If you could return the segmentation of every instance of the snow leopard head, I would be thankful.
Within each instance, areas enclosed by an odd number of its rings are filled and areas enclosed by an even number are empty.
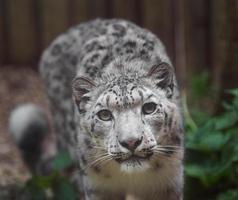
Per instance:
[[[90,167],[99,167],[103,165],[115,165],[120,170],[126,172],[143,171],[149,169],[157,168],[170,163],[172,159],[176,160],[181,160],[182,133],[181,118],[179,108],[175,98],[176,83],[173,68],[167,63],[163,62],[149,67],[143,62],[133,61],[135,62],[117,62],[105,69],[101,77],[95,80],[85,77],[76,77],[73,82],[73,96],[76,107],[80,132],[84,134],[90,144],[86,152],[85,161]]]

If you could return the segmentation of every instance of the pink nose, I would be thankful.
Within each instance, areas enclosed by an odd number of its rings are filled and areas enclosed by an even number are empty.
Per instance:
[[[122,146],[126,148],[131,151],[134,151],[142,142],[143,137],[139,138],[141,139],[135,138],[131,139],[133,138],[131,138],[124,141],[119,141],[119,142],[121,145]]]

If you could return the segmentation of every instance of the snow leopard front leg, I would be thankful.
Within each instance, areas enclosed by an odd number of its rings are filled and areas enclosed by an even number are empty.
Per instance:
[[[98,150],[93,142],[89,135],[87,135],[86,130],[82,130],[82,128],[78,126],[80,124],[76,124],[77,129],[77,137],[76,139],[78,144],[77,145],[76,155],[78,159],[79,175],[80,175],[81,183],[77,184],[77,185],[82,188],[79,189],[83,192],[84,198],[86,200],[109,200],[113,199],[118,200],[124,199],[124,195],[119,193],[113,193],[109,191],[101,190],[97,188],[92,178],[92,176],[91,172],[93,171],[93,173],[98,174],[104,175],[101,168],[93,165],[95,161],[95,159],[98,159],[96,155],[98,154],[94,151]],[[75,116],[75,122],[79,122],[78,116]]]
[[[83,183],[84,189],[83,187],[84,192],[84,196],[85,200],[112,200],[110,199],[116,200],[120,200],[125,199],[123,194],[115,194],[99,190],[100,189],[96,189],[93,183],[93,182],[90,177],[87,173],[85,173],[82,178],[83,179]]]
[[[83,176],[84,196],[85,200],[106,200],[108,199],[109,200],[113,198],[108,194],[104,192],[104,193],[101,192],[95,188],[93,183],[90,177],[86,174]]]
[[[177,188],[172,189],[168,190],[168,196],[164,199],[171,200],[183,200],[183,198],[182,191]]]
[[[83,176],[83,184],[84,188],[83,191],[84,189],[85,200],[99,200],[103,198],[100,198],[96,189],[94,188],[91,180],[86,173]]]

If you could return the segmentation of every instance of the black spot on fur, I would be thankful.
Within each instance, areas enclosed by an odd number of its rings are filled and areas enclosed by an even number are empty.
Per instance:
[[[166,126],[168,126],[168,116],[167,112],[164,112],[164,115],[165,119],[164,117],[165,125]]]
[[[90,58],[90,62],[93,63],[99,58],[99,54],[95,54]]]
[[[161,169],[161,167],[162,167],[160,163],[156,162],[155,165],[155,170]]]
[[[141,96],[141,100],[143,103],[144,97],[143,92],[140,90],[138,91],[140,98]]]
[[[93,122],[91,125],[91,132],[94,132],[95,124]]]
[[[69,120],[69,125],[72,130],[75,130],[76,126],[75,128],[75,124],[73,120],[71,120],[70,122]]]
[[[92,149],[93,146],[89,138],[85,138],[84,141],[84,142],[87,147],[87,148]]]
[[[126,53],[128,54],[133,53],[133,50],[131,49],[126,49]]]
[[[116,95],[118,95],[116,91],[115,90],[111,91]],[[119,94],[119,96],[120,96],[120,95]]]
[[[77,56],[71,56],[69,60],[72,65],[77,65],[78,60]]]
[[[122,37],[126,34],[126,30],[125,27],[119,24],[113,24],[113,29],[114,27],[115,32],[112,33],[112,35],[118,37]]]
[[[107,29],[105,28],[99,28],[98,31],[100,35],[105,35],[107,33]]]
[[[122,45],[124,46],[122,47],[127,48],[136,48],[137,45],[135,41],[128,41]]]
[[[87,164],[87,161],[84,155],[82,155],[81,158],[81,160],[84,165]]]
[[[169,129],[171,129],[172,123],[172,118],[171,116],[168,120],[168,125]]]
[[[85,66],[86,68],[86,73],[89,74],[90,77],[93,78],[96,76],[97,76],[99,70],[97,69],[99,68],[94,65],[87,65]]]
[[[51,52],[52,56],[56,56],[60,54],[62,51],[62,46],[59,44],[55,44],[53,47]]]
[[[85,46],[85,51],[88,53],[92,51],[101,50],[106,48],[102,46],[101,46],[98,41],[94,41],[92,42],[91,42]]]
[[[106,99],[106,102],[108,108],[109,106],[110,96],[108,95]]]
[[[101,169],[100,166],[97,165],[93,167],[93,169],[97,174],[101,173]]]
[[[182,143],[181,139],[182,140],[181,138],[182,137],[176,134],[175,134],[171,136],[171,140],[173,145],[181,145],[181,141]]]
[[[132,91],[138,87],[135,85],[131,88],[131,92]]]
[[[147,49],[149,51],[153,51],[154,49],[154,42],[147,40],[143,43],[143,47]]]

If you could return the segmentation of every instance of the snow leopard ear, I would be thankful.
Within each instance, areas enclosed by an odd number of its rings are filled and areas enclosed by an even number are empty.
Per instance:
[[[155,83],[157,88],[160,88],[166,90],[168,98],[172,94],[174,85],[173,86],[174,71],[173,67],[167,63],[163,62],[160,63],[160,64],[152,66],[147,75],[149,77],[153,79]]]
[[[89,99],[91,98],[85,95],[92,90],[96,85],[96,83],[90,79],[86,77],[80,76],[82,77],[77,77],[73,80],[72,84],[73,98],[75,102],[78,107],[79,112],[85,112],[85,106],[87,102],[87,101],[91,100]]]

